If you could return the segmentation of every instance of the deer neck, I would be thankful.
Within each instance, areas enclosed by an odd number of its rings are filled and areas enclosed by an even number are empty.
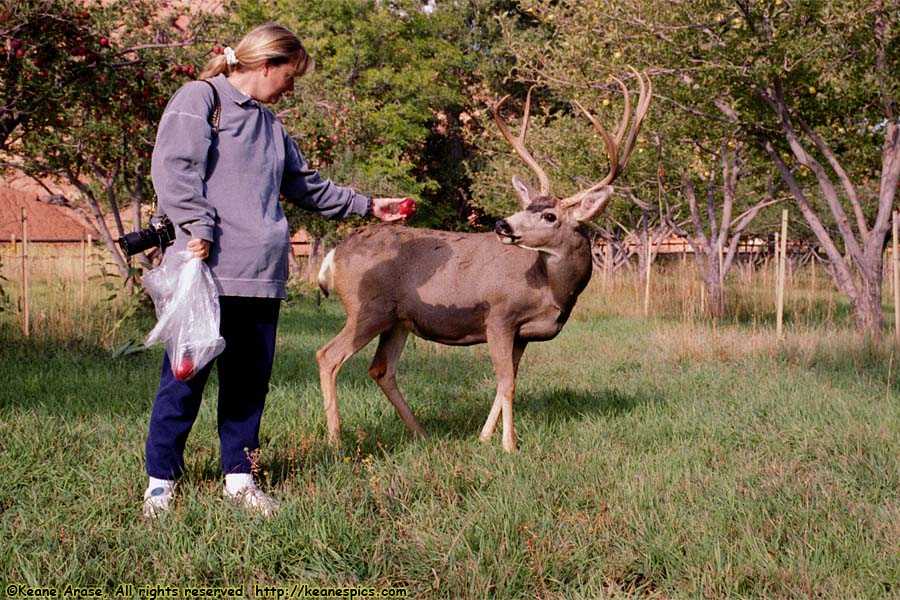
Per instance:
[[[571,244],[557,252],[552,253],[544,251],[539,252],[540,260],[544,263],[553,303],[561,311],[563,315],[567,316],[578,296],[587,284],[591,274],[592,265],[590,249],[590,241],[585,233],[579,232]]]

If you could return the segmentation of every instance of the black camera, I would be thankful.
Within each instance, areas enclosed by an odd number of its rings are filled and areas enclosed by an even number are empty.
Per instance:
[[[129,256],[142,252],[150,248],[157,247],[166,248],[175,242],[175,226],[166,215],[151,217],[147,228],[128,234],[118,239],[117,241],[124,253]]]

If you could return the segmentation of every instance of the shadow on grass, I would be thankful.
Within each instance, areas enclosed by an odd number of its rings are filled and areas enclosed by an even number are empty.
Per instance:
[[[464,401],[436,410],[433,405],[417,411],[415,406],[411,405],[426,431],[424,439],[414,437],[391,408],[376,418],[365,422],[344,420],[339,447],[330,447],[321,432],[299,437],[291,442],[274,446],[264,441],[265,451],[259,467],[268,486],[275,487],[303,481],[318,471],[331,469],[348,461],[351,466],[364,464],[368,457],[398,452],[415,443],[437,444],[439,440],[476,443],[492,401],[486,397],[483,402]],[[591,392],[561,388],[537,395],[523,394],[516,404],[516,420],[519,430],[561,426],[576,427],[578,422],[596,417],[615,419],[644,405],[665,402],[656,395],[629,394],[609,389],[601,389]],[[213,457],[202,457],[196,461],[197,470],[190,478],[201,481],[218,480],[221,476]],[[492,443],[499,449],[502,425],[498,424]],[[378,400],[388,404],[387,399],[377,390]]]
[[[519,430],[525,422],[530,427],[558,427],[597,417],[616,419],[644,405],[664,403],[663,397],[651,394],[630,394],[606,388],[589,391],[561,388],[536,394],[522,393],[514,403],[514,418]],[[413,400],[410,405],[426,432],[426,439],[447,439],[456,441],[477,440],[491,407],[493,394],[479,402],[472,399],[439,406],[434,405],[417,408]],[[375,453],[387,448],[402,446],[415,440],[394,410],[386,410],[377,419],[366,422],[345,423],[340,436],[342,448],[365,454]],[[497,440],[503,429],[499,421],[493,438]],[[387,405],[388,401],[378,390],[378,397]],[[447,391],[447,399],[454,395],[452,388]],[[360,439],[359,430],[366,434]]]

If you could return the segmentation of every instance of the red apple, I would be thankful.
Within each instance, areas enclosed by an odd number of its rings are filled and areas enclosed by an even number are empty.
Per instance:
[[[194,365],[193,361],[189,356],[185,356],[175,368],[174,373],[176,379],[184,381],[191,377],[194,371]]]
[[[402,202],[397,205],[396,210],[397,213],[406,217],[413,215],[417,209],[416,202],[411,198],[405,198]]]
[[[108,47],[109,45],[109,38],[108,38],[104,36],[99,38],[99,45],[102,47]]]

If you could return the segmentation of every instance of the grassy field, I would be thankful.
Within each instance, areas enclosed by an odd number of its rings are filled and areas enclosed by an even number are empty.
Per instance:
[[[327,447],[313,351],[338,331],[344,318],[339,303],[298,294],[284,307],[275,368],[264,422],[260,478],[282,507],[270,521],[245,514],[222,500],[215,422],[215,378],[188,446],[188,473],[175,510],[151,529],[139,518],[143,486],[143,445],[161,357],[160,349],[130,354],[112,352],[153,325],[148,312],[138,312],[100,335],[67,344],[60,330],[23,342],[9,312],[0,322],[0,581],[35,586],[100,586],[111,598],[117,585],[238,586],[253,598],[255,585],[406,588],[410,598],[900,598],[900,398],[895,349],[860,340],[848,330],[846,307],[821,285],[815,298],[800,287],[790,293],[787,337],[774,340],[770,299],[758,299],[759,282],[734,283],[727,323],[710,326],[691,307],[692,285],[659,278],[651,319],[642,318],[642,289],[626,281],[608,290],[594,282],[557,340],[528,347],[519,376],[516,411],[519,452],[511,455],[476,440],[494,394],[494,380],[485,347],[452,349],[412,340],[401,364],[400,384],[430,436],[413,440],[366,372],[373,346],[349,361],[339,379],[344,436],[340,451]]]

